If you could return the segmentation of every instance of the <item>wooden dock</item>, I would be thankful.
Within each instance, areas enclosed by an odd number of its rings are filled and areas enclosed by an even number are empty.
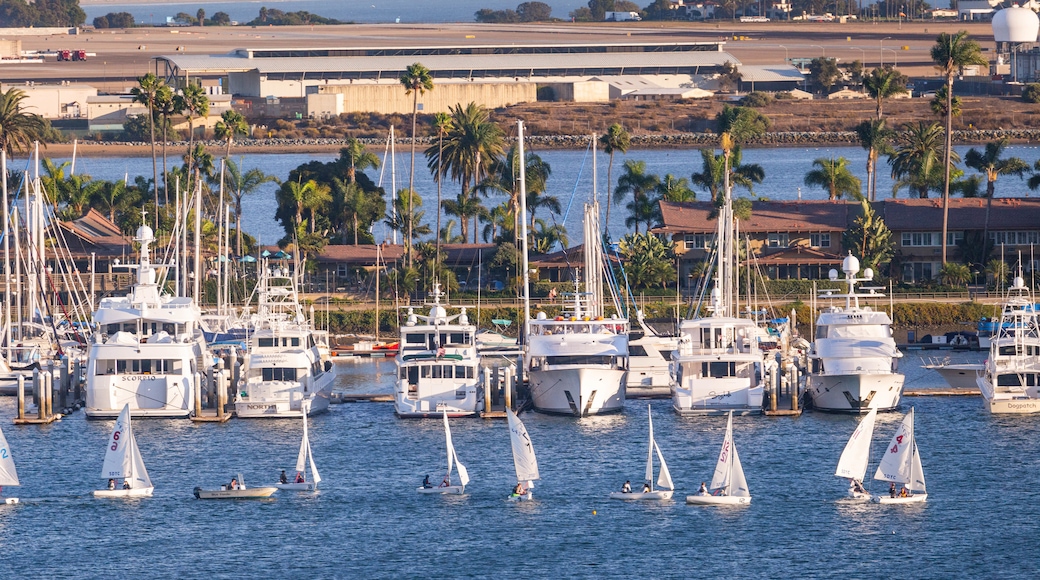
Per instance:
[[[386,403],[393,402],[394,398],[392,394],[350,393],[333,393],[330,397],[330,402],[335,404],[365,402],[371,402]]]
[[[978,388],[964,387],[959,388],[949,387],[935,388],[905,389],[902,396],[918,397],[923,396],[943,396],[947,397],[960,396],[982,396]]]
[[[21,418],[17,417],[12,421],[16,425],[32,425],[49,424],[61,419],[63,415],[59,413],[55,413],[42,418],[37,415],[39,414],[34,414],[34,416],[28,416]]]
[[[213,423],[211,422],[223,423],[229,421],[233,416],[233,412],[227,411],[222,414],[218,414],[216,409],[202,409],[201,411],[197,411],[191,415],[190,419],[194,422],[205,423]]]

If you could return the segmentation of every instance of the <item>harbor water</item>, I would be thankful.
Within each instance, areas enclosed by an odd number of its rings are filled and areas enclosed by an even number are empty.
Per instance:
[[[656,577],[1038,577],[1034,532],[1040,513],[1032,483],[1040,468],[1036,447],[1040,417],[986,415],[979,397],[907,397],[902,409],[916,408],[916,433],[928,485],[929,501],[921,505],[883,506],[845,501],[846,482],[833,476],[835,463],[859,418],[808,412],[797,418],[736,417],[733,431],[753,498],[751,506],[731,509],[687,506],[682,499],[711,478],[725,426],[725,417],[678,419],[667,400],[652,401],[655,433],[678,488],[673,501],[641,504],[606,499],[626,480],[642,483],[647,441],[647,402],[630,400],[623,414],[582,419],[523,413],[542,468],[534,502],[510,503],[505,499],[515,481],[508,434],[504,420],[454,419],[452,429],[455,447],[473,479],[462,496],[421,496],[414,491],[426,474],[438,481],[445,468],[444,435],[441,420],[399,420],[388,403],[346,403],[310,420],[310,440],[323,479],[319,494],[278,493],[272,500],[200,501],[191,496],[194,486],[216,487],[241,473],[249,486],[275,482],[280,469],[292,472],[302,431],[298,420],[234,420],[224,424],[194,424],[189,421],[135,420],[135,435],[156,488],[153,497],[132,501],[96,499],[89,492],[105,484],[99,473],[112,421],[86,422],[81,411],[48,426],[13,426],[14,398],[0,398],[0,420],[16,460],[22,486],[2,490],[21,499],[20,505],[0,506],[0,567],[7,577],[145,578],[150,577],[483,577],[507,575],[526,578],[651,576]],[[391,392],[394,374],[392,359],[340,360],[338,390],[351,393]],[[902,362],[909,390],[945,386],[937,375],[920,369],[921,357],[911,351]],[[901,418],[901,413],[879,415],[872,456],[879,457]],[[979,362],[984,353],[954,354],[954,362]],[[870,490],[884,492],[888,484],[867,480]]]

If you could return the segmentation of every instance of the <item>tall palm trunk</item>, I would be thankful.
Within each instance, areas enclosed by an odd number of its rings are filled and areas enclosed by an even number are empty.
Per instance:
[[[409,268],[413,265],[412,249],[413,223],[412,225],[413,207],[413,201],[412,192],[414,192],[415,158],[417,115],[417,106],[418,90],[413,90],[413,111],[412,120],[411,143],[410,180],[409,178],[409,207],[408,240],[406,247]]]
[[[150,136],[151,146],[151,150],[153,165],[153,183],[154,199],[156,208],[155,217],[155,228],[158,229],[158,213],[159,201],[158,190],[159,186],[157,176],[157,165],[155,141],[154,112],[154,104],[155,96],[154,93],[150,95],[149,106]]]
[[[944,182],[943,205],[942,240],[942,262],[944,266],[947,262],[947,240],[949,205],[950,167],[952,140],[952,95],[953,78],[952,73],[947,75],[946,92],[946,127],[944,161]]]
[[[610,212],[612,200],[612,163],[614,154],[612,150],[609,155],[608,165],[606,201],[606,211],[605,220],[603,224],[604,228],[609,228],[610,220]]]
[[[435,233],[436,243],[436,249],[435,260],[439,260],[440,256],[441,232],[441,217],[442,211],[441,207],[442,199],[442,181],[443,177],[442,170],[443,148],[443,132],[438,128],[438,156],[437,179],[437,205],[436,209],[437,221],[437,228]],[[438,271],[440,270],[435,266]]]

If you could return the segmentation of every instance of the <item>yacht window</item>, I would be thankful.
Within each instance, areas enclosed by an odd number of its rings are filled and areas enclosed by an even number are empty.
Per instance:
[[[407,377],[407,372],[409,367],[401,367],[399,370],[399,379],[406,379]]]
[[[139,360],[132,360],[131,363],[131,369],[133,373],[140,373],[141,371],[141,361]]]
[[[420,376],[423,378],[430,378],[431,374],[431,370],[430,365],[421,365],[420,369]]]
[[[1015,348],[1014,344],[1009,346],[1000,346],[998,350],[998,354],[1001,355],[1011,356],[1015,355]]]
[[[136,334],[137,328],[136,324],[132,323],[125,323],[121,326],[123,331]]]
[[[117,360],[116,363],[116,370],[117,374],[126,374],[128,365],[126,360]]]
[[[316,347],[316,344],[314,340],[313,335],[308,335],[308,348],[312,348]]]
[[[437,379],[442,378],[443,373],[441,365],[434,365],[432,368],[432,374],[431,378]]]
[[[715,362],[708,362],[702,363],[702,376],[720,378],[737,376],[735,367],[736,363],[734,362],[717,361]]]
[[[640,345],[633,345],[629,344],[629,355],[634,357],[639,356],[644,357],[648,355],[644,347]]]
[[[171,323],[164,323],[162,326],[162,330],[168,334],[173,335],[176,331],[175,329],[176,325]]]
[[[468,344],[467,333],[451,333],[449,339],[448,344],[457,345],[463,345]]]
[[[1018,374],[1005,374],[997,376],[997,386],[1022,386],[1021,380]]]
[[[418,381],[419,377],[419,367],[415,366],[410,366],[412,367],[407,367],[407,375],[409,384],[415,385]]]
[[[275,346],[274,343],[274,339],[270,338],[258,338],[258,347],[271,347]]]
[[[107,324],[105,332],[110,335],[114,334],[120,330],[120,326],[117,322],[113,324]]]
[[[293,368],[262,368],[262,376],[264,381],[293,381],[297,380],[297,369]]]
[[[274,369],[270,368],[262,368],[262,381],[271,381],[275,379],[273,379],[274,373]]]
[[[96,360],[95,365],[95,375],[102,375],[113,374],[115,370],[115,366],[114,361],[110,360]]]
[[[824,339],[828,338],[828,326],[819,326],[816,331],[816,339]]]
[[[187,325],[185,324],[177,324],[176,326],[177,332],[178,334],[182,334],[186,333]]]
[[[455,371],[454,373],[456,378],[466,378],[466,366],[455,366]]]
[[[445,365],[444,367],[443,365],[443,378],[447,378],[448,379],[453,378],[453,366],[449,365]]]
[[[554,365],[610,365],[615,357],[608,356],[591,356],[552,356],[546,357],[547,364]]]
[[[405,334],[405,342],[408,344],[424,344],[425,340],[425,334],[411,333],[413,334]]]
[[[672,359],[673,351],[661,350],[663,351],[660,351],[661,356],[667,361],[671,361]]]
[[[151,374],[153,367],[153,361],[147,359],[141,361],[141,372],[145,374]]]
[[[300,345],[300,341],[299,337],[295,337],[291,338],[291,346],[295,347],[299,347]]]

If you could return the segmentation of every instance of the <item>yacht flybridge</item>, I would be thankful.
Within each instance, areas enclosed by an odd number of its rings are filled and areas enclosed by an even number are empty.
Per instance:
[[[139,264],[123,266],[136,270],[136,282],[128,296],[103,298],[93,316],[97,331],[92,335],[86,370],[86,417],[98,419],[115,419],[126,405],[135,417],[187,418],[193,408],[194,397],[193,378],[208,363],[206,346],[200,326],[200,310],[191,298],[161,295],[155,264],[150,262],[150,246],[154,240],[153,230],[146,224],[137,229],[135,241],[141,245]]]
[[[299,302],[294,273],[287,267],[269,267],[264,260],[257,288],[258,308],[253,318],[253,331],[249,337],[245,363],[235,399],[235,414],[244,418],[272,418],[301,417],[306,408],[308,416],[327,411],[336,373],[335,364],[322,358],[311,324],[307,320]]]
[[[978,373],[977,383],[989,412],[1023,414],[1040,412],[1040,315],[1029,290],[1020,274],[1014,278],[1006,299],[1001,320],[996,332],[991,338],[989,357],[982,372]]]
[[[445,306],[441,304],[440,285],[435,283],[428,315],[416,314],[413,307],[408,309],[405,325],[400,328],[400,345],[396,359],[398,377],[394,397],[396,415],[405,418],[422,418],[445,414],[449,417],[471,416],[478,413],[483,404],[482,378],[475,340],[476,327],[470,323],[466,308],[462,308],[459,314],[448,316]]]
[[[896,371],[897,361],[902,355],[897,348],[890,327],[892,322],[888,314],[859,304],[860,297],[882,297],[869,288],[870,294],[856,294],[855,283],[873,280],[873,271],[867,267],[862,278],[855,278],[860,270],[859,260],[850,254],[844,258],[842,267],[848,287],[847,293],[829,297],[845,299],[845,307],[832,307],[821,313],[816,322],[815,340],[808,355],[810,367],[805,389],[815,409],[833,412],[866,413],[873,409],[880,411],[894,410],[899,406],[905,377]],[[838,281],[838,271],[830,270],[831,281]]]

